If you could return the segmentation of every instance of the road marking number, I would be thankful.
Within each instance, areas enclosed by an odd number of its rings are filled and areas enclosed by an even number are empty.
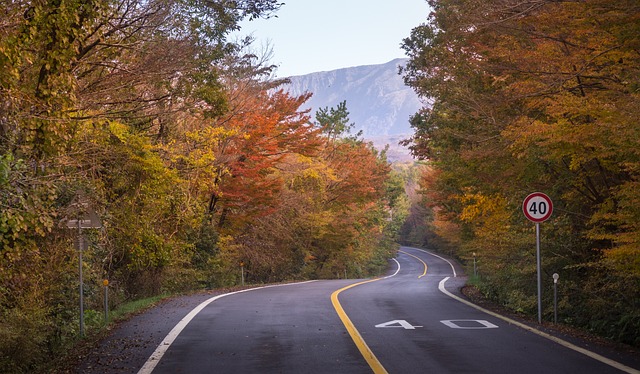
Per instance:
[[[463,319],[459,320],[445,320],[439,321],[449,327],[455,329],[488,329],[497,328],[499,327],[485,320],[480,320]]]
[[[413,330],[419,327],[424,327],[422,326],[415,326],[404,320],[394,320],[392,321],[391,321],[375,325],[376,328],[388,328],[390,327],[395,328],[400,327],[409,330]]]

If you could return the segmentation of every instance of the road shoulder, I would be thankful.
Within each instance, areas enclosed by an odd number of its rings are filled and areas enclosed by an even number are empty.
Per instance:
[[[455,284],[447,284],[447,290],[451,291],[455,289],[453,293],[478,306],[517,322],[586,350],[597,354],[620,363],[636,370],[640,374],[640,350],[636,348],[611,341],[588,333],[582,330],[559,324],[544,321],[540,325],[532,318],[522,314],[515,313],[484,297],[480,291],[472,285],[464,284],[458,280]]]
[[[161,301],[152,307],[110,327],[104,337],[81,348],[74,354],[77,360],[75,369],[62,371],[69,373],[114,374],[137,373],[142,366],[173,327],[186,315],[198,305],[211,297],[225,293],[230,290],[211,290],[185,295],[171,297]]]

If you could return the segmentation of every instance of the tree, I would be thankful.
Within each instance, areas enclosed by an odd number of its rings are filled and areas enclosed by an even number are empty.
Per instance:
[[[167,147],[183,140],[184,124],[194,125],[200,119],[217,117],[226,111],[226,99],[217,63],[232,50],[225,37],[244,18],[268,16],[281,5],[272,0],[252,0],[231,2],[165,1],[101,1],[54,0],[48,1],[11,1],[3,5],[0,23],[0,206],[0,321],[5,328],[0,332],[0,365],[10,371],[35,371],[74,337],[75,261],[71,234],[60,222],[68,212],[76,194],[85,193],[104,220],[106,231],[93,234],[91,255],[85,255],[86,292],[99,290],[98,280],[107,275],[116,277],[113,288],[116,299],[164,288],[180,288],[184,277],[166,277],[189,271],[187,260],[194,245],[185,228],[202,221],[203,211],[189,193],[188,184],[172,166]],[[96,308],[100,301],[87,299],[88,308]],[[131,287],[145,283],[147,290]]]
[[[316,126],[321,129],[325,136],[332,140],[343,137],[350,133],[356,123],[349,123],[349,112],[347,111],[346,100],[339,103],[336,108],[331,108],[327,107],[318,109],[315,116],[316,122]],[[362,134],[361,130],[359,133],[354,135],[352,139],[357,139]]]
[[[514,4],[505,0],[483,5],[475,1],[431,1],[434,10],[426,24],[416,27],[403,44],[411,59],[404,72],[406,81],[420,94],[433,100],[433,107],[416,114],[411,121],[417,131],[412,139],[414,155],[431,159],[436,173],[429,193],[440,217],[459,230],[453,239],[460,244],[459,256],[466,257],[470,251],[491,251],[491,257],[483,259],[492,277],[486,277],[483,288],[502,302],[527,311],[527,292],[521,293],[522,286],[506,280],[529,278],[529,268],[508,266],[523,243],[517,238],[528,228],[518,215],[513,215],[528,192],[541,189],[551,194],[559,208],[552,219],[552,230],[546,234],[551,245],[545,265],[564,272],[563,278],[576,285],[569,306],[589,311],[591,320],[599,320],[603,304],[617,305],[623,312],[614,318],[637,321],[637,272],[622,264],[638,264],[639,253],[635,221],[637,200],[638,160],[637,147],[631,144],[640,135],[634,119],[637,115],[638,48],[633,33],[638,31],[636,4],[603,0],[576,2],[527,1]],[[611,324],[594,326],[586,319],[576,322],[636,344],[638,339],[629,334],[629,325],[606,318]],[[613,287],[631,302],[622,305],[604,295]],[[578,286],[580,282],[602,302],[591,303]],[[493,237],[500,227],[508,230],[498,237]],[[603,272],[611,274],[602,285]]]

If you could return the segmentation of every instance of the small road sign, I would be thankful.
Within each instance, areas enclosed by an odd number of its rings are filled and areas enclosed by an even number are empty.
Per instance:
[[[523,206],[523,212],[526,218],[533,222],[538,223],[546,221],[551,215],[553,211],[553,205],[551,199],[545,194],[540,192],[536,192],[529,195],[524,199]]]

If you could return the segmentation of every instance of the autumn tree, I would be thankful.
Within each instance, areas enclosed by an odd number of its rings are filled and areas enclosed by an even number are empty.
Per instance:
[[[53,1],[11,1],[3,5],[0,22],[0,206],[0,320],[4,327],[0,341],[0,365],[10,371],[34,371],[76,335],[75,256],[71,232],[63,225],[75,196],[86,195],[105,222],[105,231],[93,233],[91,249],[85,257],[87,293],[99,289],[98,282],[104,276],[113,277],[114,296],[125,298],[170,287],[163,276],[145,278],[158,280],[157,284],[139,288],[134,278],[147,271],[160,276],[183,265],[181,255],[193,247],[184,229],[203,215],[193,207],[187,184],[170,166],[162,147],[176,140],[183,120],[206,116],[215,117],[227,109],[216,63],[231,50],[225,36],[245,17],[267,16],[280,5],[271,0],[243,1],[228,3],[184,1],[91,1],[57,0]],[[88,298],[89,310],[95,307]]]
[[[545,235],[548,249],[543,255],[545,272],[562,272],[569,290],[565,302],[567,315],[575,315],[572,310],[584,311],[575,323],[637,345],[637,323],[639,251],[637,238],[638,188],[637,118],[638,72],[637,18],[639,10],[636,3],[599,0],[576,2],[522,2],[498,1],[488,4],[471,1],[445,1],[430,1],[433,10],[427,23],[415,28],[403,44],[411,59],[404,72],[406,81],[422,95],[432,99],[433,106],[415,115],[411,121],[416,131],[412,141],[413,153],[432,161],[436,178],[430,181],[429,202],[438,207],[437,217],[450,225],[461,257],[468,258],[472,251],[479,253],[486,270],[483,285],[487,293],[516,309],[531,311],[534,304],[530,280],[535,270],[530,266],[532,254],[529,245],[520,238],[531,231],[519,212],[521,201],[530,192],[541,189],[551,195],[558,207]],[[626,296],[624,302],[607,296],[614,290]],[[603,316],[600,311],[615,307],[617,316]]]
[[[335,108],[321,108],[316,114],[316,125],[324,134],[325,143],[321,152],[324,165],[315,171],[322,187],[317,191],[322,194],[316,198],[317,217],[325,220],[321,226],[324,230],[318,233],[312,250],[310,254],[313,262],[308,270],[325,277],[342,273],[346,270],[355,271],[374,258],[384,258],[383,253],[373,253],[379,248],[388,255],[389,244],[380,242],[378,246],[370,241],[382,238],[385,215],[385,195],[390,168],[383,153],[379,153],[371,144],[359,139],[357,135],[349,134],[353,126],[349,120],[346,102],[342,102]]]

